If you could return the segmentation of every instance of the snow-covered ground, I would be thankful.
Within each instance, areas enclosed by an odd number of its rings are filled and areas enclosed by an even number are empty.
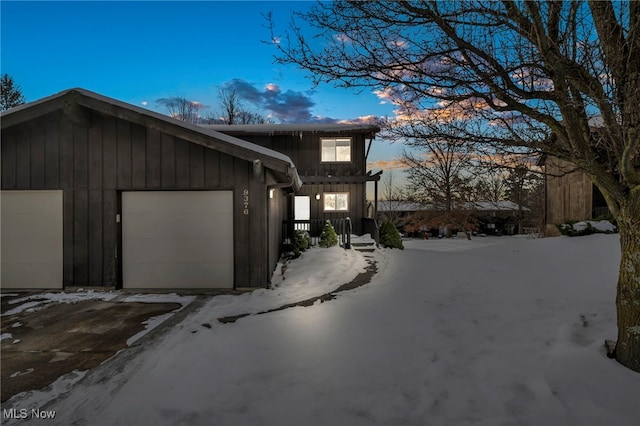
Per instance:
[[[314,248],[288,265],[284,282],[277,271],[274,290],[263,290],[240,296],[215,297],[161,337],[151,341],[134,357],[118,363],[118,356],[87,375],[63,395],[57,390],[15,397],[2,407],[55,410],[55,424],[98,425],[601,425],[636,426],[640,417],[640,376],[606,358],[603,346],[604,338],[615,338],[615,284],[620,253],[618,235],[593,235],[588,237],[535,239],[517,237],[405,241],[406,250],[379,250],[375,255],[379,271],[370,284],[341,294],[337,299],[307,307],[298,307],[262,315],[252,315],[229,324],[218,323],[217,318],[234,314],[255,313],[329,291],[354,277],[367,264],[359,253]]]

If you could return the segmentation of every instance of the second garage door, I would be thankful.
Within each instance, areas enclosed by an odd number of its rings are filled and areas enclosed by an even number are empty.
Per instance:
[[[233,288],[233,195],[232,191],[150,191],[146,192],[122,192],[123,271],[123,287],[128,288]]]
[[[29,190],[31,191],[1,191],[0,196],[1,271],[0,278],[2,288],[44,288],[61,289],[63,282],[63,192],[58,190],[44,191]]]

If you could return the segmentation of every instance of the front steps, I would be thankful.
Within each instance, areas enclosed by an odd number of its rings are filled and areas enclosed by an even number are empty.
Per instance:
[[[371,240],[373,241],[361,242],[352,242],[351,245],[354,250],[364,253],[372,253],[376,250],[376,245],[375,241]]]

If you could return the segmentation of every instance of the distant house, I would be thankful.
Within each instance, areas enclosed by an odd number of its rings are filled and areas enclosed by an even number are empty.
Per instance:
[[[520,211],[524,213],[525,217],[530,215],[531,210],[510,201],[478,201],[464,203],[464,208],[460,211],[467,211],[475,224],[479,233],[491,235],[511,235],[516,234]],[[417,230],[414,218],[437,212],[433,205],[406,201],[380,201],[378,207],[378,216],[380,221],[390,220],[395,223],[399,230],[409,235],[414,235],[426,233],[433,236],[445,235],[450,231],[458,231],[454,229],[449,230],[444,227],[434,228],[429,228],[422,226]]]
[[[544,214],[545,224],[549,232],[556,232],[555,226],[572,221],[588,220],[607,215],[609,210],[602,194],[585,173],[570,163],[545,154],[537,164],[545,168],[545,201]]]
[[[154,288],[217,288],[234,289],[267,287],[294,219],[319,220],[351,218],[354,234],[366,232],[365,189],[367,181],[377,182],[380,177],[366,172],[366,153],[378,128],[374,126],[337,125],[313,126],[226,126],[219,128],[197,126],[82,89],[73,89],[3,112],[1,116],[2,139],[1,150],[1,288],[67,288],[71,287]]]

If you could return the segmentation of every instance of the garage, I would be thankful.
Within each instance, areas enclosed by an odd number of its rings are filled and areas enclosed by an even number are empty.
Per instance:
[[[0,190],[10,193],[2,209],[2,286],[29,288],[87,288],[159,290],[190,289],[222,289],[247,290],[268,287],[282,250],[283,222],[289,215],[290,195],[300,190],[302,183],[295,165],[287,155],[239,138],[188,123],[82,89],[71,89],[0,113]],[[29,194],[21,202],[20,192]]]
[[[17,190],[0,192],[1,230],[1,280],[2,288],[26,289],[40,288],[61,289],[63,281],[63,191],[59,190]]]
[[[234,284],[233,237],[233,191],[128,191],[122,193],[123,287],[130,288],[232,288]]]

